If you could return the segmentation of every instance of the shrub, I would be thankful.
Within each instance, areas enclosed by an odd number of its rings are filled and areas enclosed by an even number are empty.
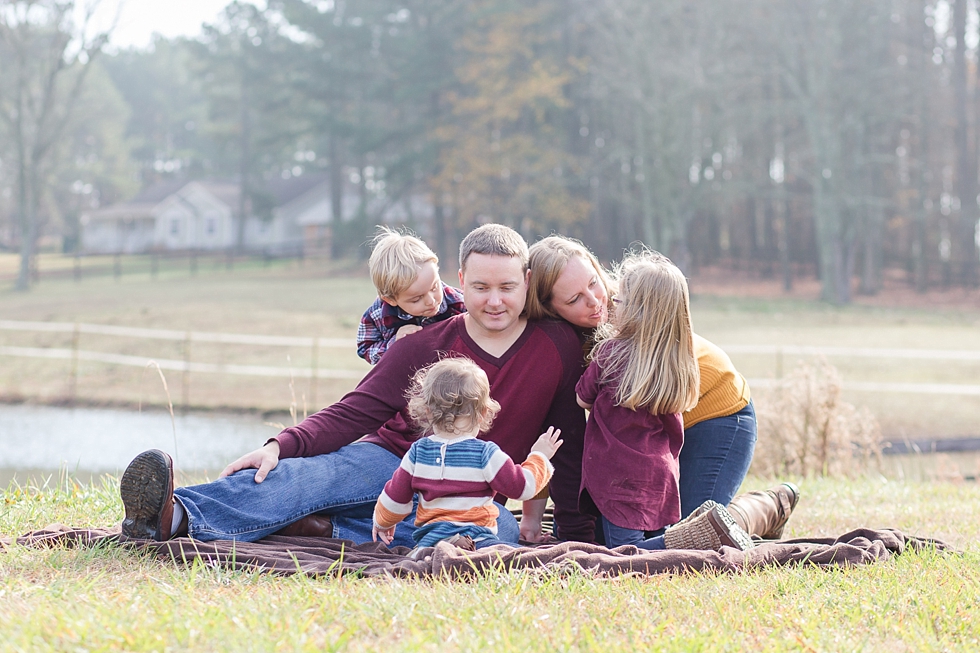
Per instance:
[[[810,476],[855,477],[873,468],[880,469],[882,444],[881,432],[875,416],[865,406],[859,409],[840,399],[841,379],[839,372],[824,359],[812,364],[800,361],[792,372],[780,381],[775,388],[758,399],[759,438],[752,466],[752,473],[767,476]]]

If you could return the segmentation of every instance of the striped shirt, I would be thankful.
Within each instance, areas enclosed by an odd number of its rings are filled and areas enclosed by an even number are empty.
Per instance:
[[[519,501],[531,500],[548,482],[555,470],[545,455],[532,451],[524,463],[517,465],[496,444],[471,437],[449,439],[433,435],[414,442],[379,497],[374,514],[375,525],[380,529],[391,528],[412,512],[414,494],[420,495],[415,526],[441,521],[462,525],[471,524],[484,527],[496,534],[496,518],[500,515],[492,500],[496,492]]]

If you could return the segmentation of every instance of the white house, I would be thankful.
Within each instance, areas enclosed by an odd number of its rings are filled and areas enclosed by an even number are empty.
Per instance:
[[[224,250],[235,246],[238,237],[240,188],[237,183],[225,181],[170,181],[148,188],[130,201],[82,213],[80,251],[87,253],[135,253],[172,250]],[[310,174],[266,182],[248,203],[250,208],[244,227],[244,246],[247,251],[281,254],[329,250],[333,223],[329,176],[325,174]],[[412,195],[398,203],[371,193],[364,209],[374,222],[395,224],[406,223],[422,226],[432,218],[432,205],[424,195]],[[340,204],[343,221],[351,220],[361,212],[361,196],[356,185],[346,179]]]

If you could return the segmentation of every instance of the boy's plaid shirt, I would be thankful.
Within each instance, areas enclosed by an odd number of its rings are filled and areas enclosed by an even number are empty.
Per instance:
[[[376,364],[394,339],[399,328],[406,325],[423,326],[444,320],[466,311],[461,291],[443,283],[443,300],[436,315],[429,317],[420,317],[409,315],[396,306],[392,306],[379,298],[363,314],[357,331],[357,354],[372,364]]]

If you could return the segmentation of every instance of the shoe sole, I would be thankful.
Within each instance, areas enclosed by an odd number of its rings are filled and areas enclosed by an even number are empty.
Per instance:
[[[800,490],[794,483],[788,482],[784,482],[778,487],[787,489],[790,494],[789,508],[782,517],[781,523],[775,528],[763,535],[761,539],[765,539],[780,540],[791,515],[798,503],[800,498]],[[782,503],[779,497],[779,493],[772,490],[768,491],[776,494],[775,499],[780,510],[782,510]]]
[[[716,504],[706,515],[719,537],[722,545],[745,551],[754,547],[755,545],[752,539],[737,523],[730,513],[722,506]]]
[[[800,491],[798,487],[794,483],[788,482],[783,482],[782,486],[786,487],[791,493],[792,497],[790,504],[790,513],[794,510],[797,505],[800,498]]]
[[[172,462],[169,455],[159,450],[149,450],[138,455],[129,465],[120,479],[120,493],[125,509],[125,517],[122,523],[122,533],[125,537],[135,539],[150,539],[159,541],[169,539],[170,533],[161,534],[161,521],[167,499],[172,496],[173,488]]]

